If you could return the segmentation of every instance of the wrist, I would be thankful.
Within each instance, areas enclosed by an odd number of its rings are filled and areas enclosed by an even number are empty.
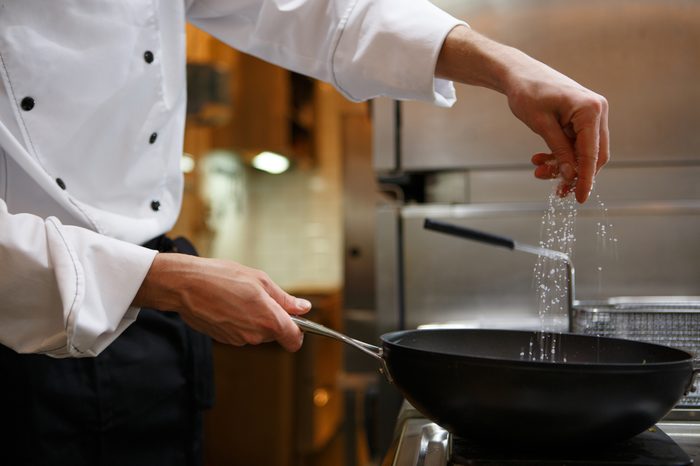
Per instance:
[[[188,269],[188,263],[196,258],[182,254],[168,253],[157,254],[132,303],[134,306],[165,311],[178,311],[182,309],[184,287],[182,283],[183,272]]]
[[[436,67],[436,76],[470,85],[485,87],[507,95],[516,90],[520,78],[518,76],[519,71],[527,68],[527,61],[534,61],[529,57],[515,48],[498,43],[465,26],[457,26],[448,35],[441,50]]]
[[[494,42],[465,26],[456,26],[448,35],[443,44],[436,67],[436,76],[470,85],[486,87],[504,93],[506,89],[508,69],[500,58],[505,52],[506,47]]]

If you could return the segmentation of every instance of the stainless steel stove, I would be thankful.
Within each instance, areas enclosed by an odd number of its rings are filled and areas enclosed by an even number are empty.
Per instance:
[[[618,447],[599,453],[590,451],[564,452],[553,454],[549,452],[532,452],[522,455],[512,454],[506,446],[495,446],[485,449],[477,448],[466,439],[455,438],[443,428],[427,419],[409,404],[405,402],[400,412],[392,444],[383,462],[382,466],[438,466],[493,465],[525,466],[534,465],[617,465],[682,466],[691,464],[700,459],[700,409],[676,409],[654,427]]]

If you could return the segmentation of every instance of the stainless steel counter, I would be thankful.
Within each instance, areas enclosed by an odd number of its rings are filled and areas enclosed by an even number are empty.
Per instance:
[[[682,410],[678,409],[673,411],[656,425],[670,436],[691,458],[695,463],[700,462],[700,409]]]

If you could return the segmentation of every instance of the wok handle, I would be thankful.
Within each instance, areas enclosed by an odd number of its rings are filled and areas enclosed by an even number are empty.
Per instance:
[[[424,222],[424,228],[454,236],[460,237],[510,249],[515,249],[515,241],[509,238],[504,237],[460,226],[426,218]]]
[[[296,316],[290,316],[293,322],[304,332],[314,334],[331,338],[349,345],[371,356],[380,361],[380,372],[382,372],[389,382],[393,382],[392,378],[385,360],[383,356],[383,352],[381,348],[352,338],[315,322]]]
[[[331,338],[340,341],[356,348],[377,359],[383,361],[381,348],[352,338],[338,332],[315,322],[296,316],[290,316],[294,323],[303,331],[307,333],[319,335]]]
[[[700,359],[693,359],[693,369],[690,380],[686,388],[684,395],[686,396],[690,393],[697,391],[695,390],[694,383],[697,377],[700,373]]]

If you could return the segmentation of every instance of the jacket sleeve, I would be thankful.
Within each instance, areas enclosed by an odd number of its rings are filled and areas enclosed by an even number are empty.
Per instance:
[[[190,0],[187,16],[192,23],[238,49],[284,67],[331,83],[349,99],[357,101],[380,96],[431,102],[441,106],[450,106],[456,101],[452,82],[434,78],[434,72],[438,55],[446,36],[456,25],[464,24],[425,0]]]
[[[44,219],[30,214],[10,214],[4,201],[0,199],[0,317],[0,342],[20,353],[43,353],[56,357],[69,357],[96,356],[124,330],[137,317],[138,309],[130,305],[157,252],[103,236],[83,228],[63,225],[55,218]]]

